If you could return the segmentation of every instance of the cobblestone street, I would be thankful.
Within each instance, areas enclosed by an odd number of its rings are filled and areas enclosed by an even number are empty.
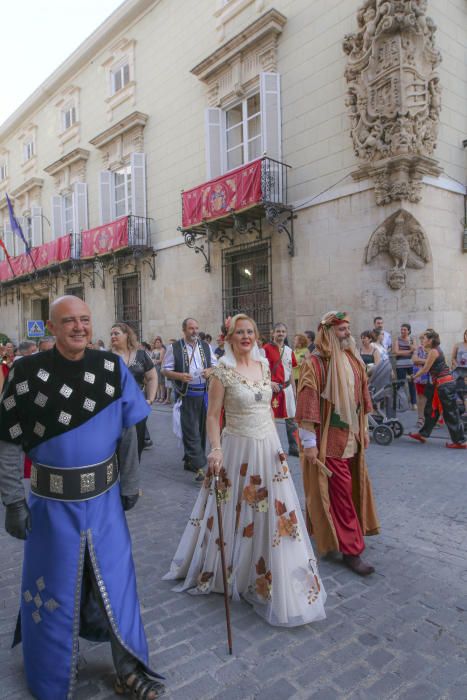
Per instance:
[[[182,470],[182,453],[171,432],[170,409],[155,408],[149,421],[155,447],[144,452],[142,475],[143,498],[127,516],[132,533],[141,604],[151,655],[151,665],[165,675],[170,700],[200,700],[205,698],[275,700],[296,699],[331,700],[467,700],[467,512],[465,498],[467,490],[467,461],[465,453],[444,449],[444,430],[437,429],[429,445],[418,445],[404,436],[386,448],[371,444],[368,457],[383,534],[367,540],[366,558],[377,567],[375,576],[361,580],[336,561],[321,561],[320,569],[328,595],[326,621],[292,630],[269,627],[244,603],[232,605],[234,656],[227,655],[223,601],[220,596],[196,597],[172,592],[173,582],[162,581],[199,489],[191,474]],[[22,671],[21,647],[10,649],[17,611],[22,544],[4,533],[1,513],[0,627],[2,680],[0,698],[23,700],[29,697]],[[77,699],[102,700],[115,697],[112,690],[113,677],[109,644],[92,645],[83,643]],[[298,459],[291,458],[290,464],[297,489],[302,493]],[[416,414],[404,415],[404,422],[411,427]],[[284,426],[280,426],[281,436],[285,439]]]

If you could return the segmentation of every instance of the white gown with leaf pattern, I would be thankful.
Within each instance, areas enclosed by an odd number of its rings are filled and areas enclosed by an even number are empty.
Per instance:
[[[225,388],[225,427],[222,434],[223,468],[219,485],[222,497],[222,511],[226,560],[228,568],[229,593],[235,601],[241,597],[253,605],[254,609],[272,625],[296,626],[324,618],[325,592],[319,576],[316,560],[306,529],[295,489],[273,420],[270,407],[272,393],[269,370],[262,364],[263,380],[255,382],[246,379],[234,370],[221,364],[213,373]],[[212,475],[208,473],[165,579],[185,579],[176,590],[186,590],[194,594],[223,591],[216,504]]]

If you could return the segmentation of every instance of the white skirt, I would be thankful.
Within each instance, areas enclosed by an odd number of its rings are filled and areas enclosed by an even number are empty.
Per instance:
[[[293,482],[277,433],[274,428],[263,440],[224,432],[222,442],[224,464],[219,485],[222,498],[222,512],[229,592],[233,600],[246,599],[258,613],[272,625],[297,626],[325,618],[324,604],[326,597]],[[175,590],[199,594],[223,591],[223,585],[216,503],[212,478],[208,473],[201,489],[169,570],[163,579],[185,579]]]

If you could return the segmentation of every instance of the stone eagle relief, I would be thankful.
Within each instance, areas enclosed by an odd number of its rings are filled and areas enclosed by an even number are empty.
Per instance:
[[[422,228],[415,218],[408,211],[400,210],[386,219],[373,233],[365,250],[365,261],[368,265],[375,257],[382,253],[386,253],[392,258],[393,267],[387,271],[386,277],[388,285],[393,289],[400,289],[406,285],[406,268],[422,269],[431,259],[427,238]]]
[[[408,199],[416,203],[421,197],[421,180],[424,174],[438,175],[440,170],[432,156],[436,145],[441,105],[441,91],[439,77],[435,71],[442,58],[435,47],[435,24],[426,14],[427,0],[367,0],[357,13],[358,31],[345,36],[343,48],[348,57],[345,73],[348,87],[346,99],[355,154],[363,164],[355,178],[372,177],[376,179],[375,193],[378,204],[386,204],[394,200]]]

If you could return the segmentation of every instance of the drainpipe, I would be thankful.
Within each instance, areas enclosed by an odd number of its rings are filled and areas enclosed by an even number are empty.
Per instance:
[[[464,194],[464,223],[463,244],[462,249],[463,253],[467,253],[467,194]],[[464,149],[467,149],[467,138],[462,143]]]

